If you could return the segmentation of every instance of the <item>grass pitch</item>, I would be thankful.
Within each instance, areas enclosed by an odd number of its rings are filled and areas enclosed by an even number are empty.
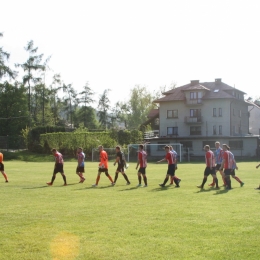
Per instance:
[[[255,169],[256,163],[239,163],[239,170],[237,174],[245,183],[244,187],[240,187],[239,183],[232,179],[232,190],[226,191],[223,187],[219,190],[213,189],[206,186],[212,181],[210,176],[203,192],[195,186],[201,184],[205,164],[180,164],[175,174],[182,179],[179,189],[169,186],[162,188],[157,185],[164,180],[167,164],[158,165],[150,163],[147,168],[148,188],[136,188],[137,180],[135,163],[131,163],[127,173],[131,182],[131,186],[126,186],[123,178],[120,174],[116,186],[111,187],[108,179],[103,173],[98,188],[90,187],[95,182],[97,171],[97,163],[86,163],[86,180],[84,184],[78,183],[79,179],[75,173],[76,163],[72,162],[65,162],[64,168],[69,186],[63,187],[62,177],[58,175],[52,187],[48,187],[45,183],[50,181],[54,163],[45,162],[37,163],[33,162],[7,161],[4,166],[9,178],[9,183],[4,183],[4,178],[0,176],[0,193],[1,197],[0,218],[1,222],[0,237],[0,259],[39,260],[44,259],[63,260],[120,259],[135,260],[150,259],[259,259],[260,251],[260,237],[259,230],[260,224],[258,207],[260,198],[260,192],[254,189],[260,183],[260,170]],[[110,163],[110,173],[113,178],[115,167]]]

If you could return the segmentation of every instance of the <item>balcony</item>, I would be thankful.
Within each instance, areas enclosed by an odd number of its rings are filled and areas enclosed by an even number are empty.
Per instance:
[[[190,124],[199,124],[203,123],[203,117],[201,116],[194,117],[186,116],[185,119],[185,123]]]
[[[186,99],[186,105],[193,105],[191,106],[198,105],[202,105],[203,103],[201,98],[197,98],[199,99]]]

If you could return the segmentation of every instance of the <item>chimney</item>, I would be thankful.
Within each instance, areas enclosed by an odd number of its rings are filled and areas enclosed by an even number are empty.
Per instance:
[[[199,80],[190,80],[190,85],[193,86],[199,84]]]
[[[216,78],[215,81],[216,84],[220,84],[222,82],[221,79],[222,78]]]

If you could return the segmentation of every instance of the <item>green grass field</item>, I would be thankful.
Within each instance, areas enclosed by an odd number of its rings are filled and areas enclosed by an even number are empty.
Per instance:
[[[124,178],[120,175],[116,186],[112,187],[106,176],[102,174],[98,188],[90,187],[95,181],[98,163],[86,163],[86,180],[84,184],[78,184],[78,177],[75,173],[76,162],[66,162],[64,167],[69,186],[63,187],[62,177],[58,174],[53,187],[47,187],[45,183],[51,179],[54,162],[37,162],[5,161],[5,169],[9,178],[9,183],[4,183],[4,178],[0,179],[1,206],[0,211],[1,226],[0,233],[0,259],[38,260],[43,259],[53,259],[57,260],[72,259],[125,259],[129,260],[154,259],[260,259],[260,220],[258,208],[260,197],[260,192],[254,189],[260,183],[260,170],[255,169],[256,163],[248,162],[238,164],[239,168],[237,174],[246,184],[241,188],[238,182],[232,180],[233,189],[229,191],[212,189],[207,186],[211,180],[211,176],[202,192],[195,186],[201,184],[205,164],[180,164],[176,175],[182,179],[180,189],[169,186],[162,188],[157,185],[164,180],[167,165],[163,163],[158,165],[150,163],[147,168],[148,188],[136,188],[137,181],[135,163],[131,163],[127,173],[131,182],[131,186],[126,186]],[[115,168],[110,162],[110,174],[114,177]]]

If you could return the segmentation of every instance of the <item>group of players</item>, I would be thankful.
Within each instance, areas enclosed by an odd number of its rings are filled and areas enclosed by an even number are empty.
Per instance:
[[[203,189],[209,175],[212,175],[214,181],[208,186],[219,188],[219,182],[216,174],[219,171],[223,181],[223,185],[227,189],[231,189],[231,177],[240,183],[241,188],[245,184],[236,176],[235,172],[238,168],[233,154],[230,150],[230,147],[226,144],[222,144],[222,149],[218,140],[215,144],[215,155],[208,144],[204,146],[206,166],[204,173],[204,177],[201,184],[196,187]],[[112,186],[115,185],[120,172],[125,179],[127,186],[131,184],[125,172],[128,166],[124,154],[121,150],[120,146],[116,146],[115,150],[116,152],[116,158],[114,163],[114,167],[117,163],[117,168],[113,180],[108,171],[108,156],[102,145],[98,146],[100,161],[98,168],[98,173],[96,178],[96,182],[92,186],[97,188],[102,172],[107,176]],[[168,167],[165,179],[164,179],[163,183],[159,184],[163,188],[170,179],[170,186],[174,181],[176,189],[180,187],[181,179],[175,175],[175,170],[177,170],[177,153],[169,144],[164,147],[166,155],[162,160],[156,161],[159,163],[164,161],[168,161]],[[147,161],[147,154],[144,149],[144,145],[140,143],[138,151],[136,170],[138,169],[138,182],[137,187],[142,187],[142,178],[144,183],[143,188],[148,186],[146,173]],[[47,182],[47,185],[52,186],[55,180],[57,173],[60,173],[64,181],[64,186],[66,186],[67,182],[63,167],[64,163],[62,154],[57,149],[53,148],[52,153],[55,159],[55,164],[53,174],[50,182]],[[83,183],[85,180],[84,174],[85,170],[85,155],[82,148],[80,146],[77,150],[77,156],[78,162],[76,172],[80,179],[79,183]],[[5,182],[8,182],[7,175],[4,170],[3,155],[0,151],[0,171],[5,179]],[[260,190],[260,186],[254,189]],[[260,164],[255,167],[260,168]]]

